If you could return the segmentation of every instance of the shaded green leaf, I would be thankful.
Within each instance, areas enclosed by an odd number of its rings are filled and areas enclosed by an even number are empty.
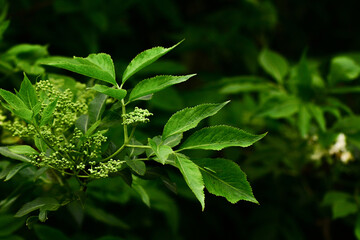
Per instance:
[[[14,145],[12,146],[8,146],[8,149],[12,152],[16,154],[29,155],[35,155],[40,154],[37,151],[30,146],[26,145]]]
[[[106,105],[106,100],[108,97],[107,95],[103,94],[97,94],[94,99],[90,102],[88,110],[89,120],[89,126],[96,122],[96,121],[100,120],[103,113],[105,109]]]
[[[31,160],[31,159],[25,156],[11,152],[8,148],[9,147],[0,147],[0,154],[4,156],[12,159],[19,160],[25,162],[30,162]]]
[[[73,57],[73,59],[69,58],[61,57],[54,57],[45,59],[40,61],[39,63],[44,65],[48,65],[68,70],[77,73],[100,80],[110,83],[114,85],[117,85],[115,78],[115,71],[113,61],[109,55],[104,53],[99,53],[97,54],[91,54],[85,58],[77,57]]]
[[[91,216],[95,219],[104,223],[108,225],[118,227],[124,229],[129,229],[129,225],[122,220],[111,214],[106,212],[103,210],[92,206],[88,204],[86,207],[85,212]]]
[[[330,83],[335,83],[341,81],[347,81],[355,79],[359,77],[360,73],[360,66],[352,59],[348,57],[344,56],[340,56],[333,58],[331,62],[330,71],[328,78]]]
[[[301,135],[304,139],[307,135],[309,130],[311,118],[311,114],[310,113],[305,105],[301,104],[299,108],[298,123],[298,127]]]
[[[322,131],[326,131],[326,121],[325,119],[323,110],[318,106],[313,104],[308,104],[310,112],[315,119],[319,126]]]
[[[199,149],[216,150],[220,150],[224,148],[234,146],[247,147],[251,145],[265,136],[267,134],[255,135],[251,134],[239,129],[233,127],[220,125],[201,129],[193,134],[180,146],[180,150],[191,149]]]
[[[261,117],[267,116],[273,118],[279,118],[288,117],[298,112],[299,108],[299,100],[295,97],[284,95],[280,95],[282,96],[277,96],[269,98],[269,99],[260,106],[256,113],[256,116]]]
[[[196,127],[200,121],[210,116],[214,115],[230,101],[219,104],[203,104],[190,108],[186,108],[182,110],[177,112],[173,115],[170,118],[165,125],[162,136],[163,140],[173,135],[181,133]]]
[[[57,99],[55,99],[55,100],[48,104],[43,111],[42,114],[40,122],[40,126],[43,126],[49,123],[50,120],[52,119],[54,111],[55,111],[57,103]]]
[[[24,78],[21,84],[19,92],[19,96],[23,101],[29,109],[33,109],[37,103],[37,97],[34,86],[32,84],[24,72]]]
[[[39,240],[70,240],[64,233],[59,230],[49,226],[43,225],[34,225],[34,227],[35,233]]]
[[[96,84],[96,85],[91,88],[92,89],[96,91],[104,94],[119,100],[121,100],[126,96],[127,92],[126,90],[122,89],[116,89],[108,87],[108,86]]]
[[[131,186],[140,196],[143,202],[149,207],[150,207],[150,199],[148,194],[141,184],[140,183],[139,178],[133,175],[132,177],[133,179]]]
[[[87,115],[82,115],[76,120],[75,125],[75,127],[81,130],[83,132],[81,133],[86,133],[87,129],[88,131],[89,120],[89,116]]]
[[[22,206],[15,215],[15,217],[21,217],[33,211],[37,210],[41,208],[44,210],[54,211],[58,209],[60,206],[60,205],[56,199],[49,197],[39,197],[30,202],[27,203]]]
[[[175,159],[175,163],[178,168],[182,174],[187,184],[201,204],[202,208],[203,211],[205,207],[205,205],[204,184],[202,176],[198,166],[195,164],[190,160],[179,154],[177,154]]]
[[[192,75],[178,76],[173,76],[169,75],[161,76],[157,76],[152,78],[146,79],[138,83],[131,92],[129,98],[129,102],[136,100],[140,98],[159,91],[169,86],[183,82],[196,75],[197,74],[190,74]]]
[[[23,226],[24,222],[24,220],[15,218],[11,215],[6,214],[2,214],[1,216],[0,214],[0,237],[4,237],[7,236],[12,235],[12,233],[13,233],[21,227]],[[4,238],[0,238],[2,239]]]
[[[122,77],[122,83],[124,83],[133,75],[140,70],[154,62],[161,57],[170,51],[182,42],[182,41],[169,48],[159,47],[155,47],[144,51],[137,55],[130,63],[125,70]]]
[[[139,160],[133,159],[131,159],[127,157],[128,158],[125,158],[126,163],[133,171],[142,176],[143,175],[145,174],[146,170],[146,166],[144,162]]]
[[[282,83],[284,78],[288,72],[288,64],[285,58],[279,54],[275,52],[268,49],[263,49],[260,54],[259,57],[259,62],[263,69],[274,78],[277,82]]]
[[[165,163],[168,158],[168,157],[173,151],[171,147],[166,145],[158,144],[153,140],[149,138],[149,140],[148,138],[149,144],[153,150],[155,154],[158,158],[159,159],[155,159],[164,165]]]
[[[244,172],[240,168],[237,164],[229,160],[223,159],[207,159],[191,160],[199,166],[204,180],[205,186],[209,192],[217,196],[221,196],[226,198],[229,202],[234,203],[238,202],[240,200],[244,200],[256,203],[258,203],[253,195],[251,187],[247,180]]]
[[[19,163],[21,164],[17,164],[10,169],[4,181],[8,181],[9,180],[13,177],[20,171],[25,168],[32,165],[28,164],[29,163]]]

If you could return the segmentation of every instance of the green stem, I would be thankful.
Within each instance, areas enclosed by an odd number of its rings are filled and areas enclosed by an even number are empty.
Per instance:
[[[127,125],[125,124],[123,124],[124,134],[124,143],[127,143],[128,141],[128,136]],[[122,112],[123,118],[123,122],[125,122],[126,107],[125,106],[124,99],[121,100],[122,106]]]
[[[133,145],[127,144],[126,147],[139,148],[147,148],[151,149],[151,147],[146,145]]]
[[[109,160],[118,154],[125,148],[126,144],[124,143],[118,150],[106,158],[100,161],[103,162]]]

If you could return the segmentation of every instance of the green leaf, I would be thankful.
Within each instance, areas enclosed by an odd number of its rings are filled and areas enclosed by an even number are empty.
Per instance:
[[[158,158],[158,161],[163,164],[165,164],[166,160],[167,160],[169,155],[174,152],[173,151],[172,148],[166,145],[158,144],[153,140],[149,138],[149,140],[148,138],[149,144],[153,150],[155,154]]]
[[[192,160],[195,164],[199,166],[204,180],[205,186],[209,192],[217,196],[221,196],[226,198],[229,202],[234,203],[238,202],[240,200],[244,200],[256,203],[258,202],[253,195],[251,187],[247,180],[244,172],[240,168],[237,164],[229,160],[223,159],[206,159]]]
[[[196,127],[200,121],[215,114],[229,102],[229,101],[219,104],[203,104],[190,108],[186,108],[182,110],[177,112],[171,116],[167,123],[165,124],[162,136],[163,140],[173,135],[181,133],[189,130]]]
[[[123,74],[122,81],[122,83],[124,83],[133,75],[140,70],[154,62],[180,44],[182,41],[169,48],[159,47],[155,47],[144,51],[137,55],[130,63],[125,70]]]
[[[37,210],[41,208],[44,210],[54,211],[58,209],[60,206],[60,205],[56,199],[49,197],[39,197],[30,202],[27,203],[22,206],[15,215],[15,217],[21,217],[33,211]]]
[[[14,145],[12,146],[8,146],[8,149],[12,152],[16,154],[29,155],[35,155],[40,154],[37,151],[30,146],[26,145]]]
[[[319,126],[322,131],[326,131],[326,121],[325,119],[323,110],[318,106],[313,104],[309,104],[309,109],[311,113],[315,119]]]
[[[298,123],[298,127],[301,135],[304,139],[307,135],[310,127],[311,115],[309,111],[305,105],[301,104],[300,104],[299,108]]]
[[[354,233],[357,239],[358,240],[360,240],[360,214],[359,212],[356,219]]]
[[[360,66],[352,59],[348,57],[344,56],[340,56],[333,58],[331,62],[330,71],[328,78],[330,83],[335,83],[341,81],[350,81],[355,79],[359,77],[360,73]]]
[[[38,237],[39,240],[70,240],[64,233],[59,230],[49,226],[44,225],[40,225],[36,224],[38,225],[34,225],[34,229],[37,237]]]
[[[344,192],[334,191],[328,191],[324,197],[322,205],[329,205],[332,207],[333,219],[345,217],[358,211],[357,205],[354,200],[353,196],[349,194]]]
[[[0,89],[0,95],[10,106],[12,108],[14,113],[18,116],[26,120],[31,121],[31,120],[33,113],[19,97],[12,93],[3,89]]]
[[[20,171],[25,168],[29,166],[32,166],[28,163],[19,163],[21,164],[17,164],[10,169],[4,181],[8,181],[9,180],[14,176]]]
[[[75,124],[76,125],[74,126],[82,131],[82,133],[86,133],[88,129],[89,120],[89,116],[87,115],[82,115],[76,120]]]
[[[128,158],[130,157],[125,157],[126,164],[130,167],[133,171],[142,176],[146,173],[146,166],[144,162],[139,160],[133,159]]]
[[[68,70],[77,73],[100,80],[110,83],[114,85],[117,85],[115,77],[115,71],[113,61],[109,55],[104,53],[99,53],[97,54],[91,54],[85,58],[77,57],[73,57],[73,59],[69,58],[61,57],[54,57],[45,59],[40,61],[39,63],[44,65],[48,65]]]
[[[172,76],[168,75],[162,76],[157,76],[152,78],[146,79],[138,83],[130,93],[129,102],[136,100],[137,100],[142,97],[152,94],[172,85],[180,83],[186,81],[190,78],[196,75],[197,74],[190,74],[192,75],[178,76]]]
[[[288,72],[288,64],[285,58],[279,54],[275,52],[268,49],[263,49],[260,54],[259,57],[259,62],[263,69],[269,74],[279,83],[283,83],[284,78]]]
[[[134,189],[140,196],[143,202],[150,208],[150,199],[148,194],[141,184],[140,183],[139,178],[133,175],[132,176],[133,180],[131,185],[132,189]]]
[[[11,152],[8,148],[9,147],[0,147],[0,154],[4,156],[15,160],[19,160],[25,162],[31,162],[31,159],[25,156]]]
[[[42,116],[40,122],[40,126],[43,126],[49,123],[50,120],[52,119],[54,111],[55,111],[57,103],[57,99],[56,99],[50,103],[46,106],[42,113]]]
[[[108,87],[108,86],[96,84],[96,85],[91,88],[92,89],[96,91],[104,94],[119,100],[121,100],[126,96],[127,92],[126,90],[122,89],[116,89]]]
[[[198,166],[195,164],[190,160],[179,154],[176,154],[175,163],[178,168],[182,174],[187,184],[201,204],[202,208],[203,211],[205,207],[205,205],[204,184],[202,176]]]
[[[256,113],[256,116],[260,117],[264,117],[266,116],[277,119],[278,118],[282,118],[291,116],[297,112],[298,112],[299,108],[299,101],[296,97],[284,95],[279,95],[281,96],[275,96],[270,98],[260,106]]]
[[[91,216],[95,219],[104,223],[110,226],[113,226],[118,227],[122,229],[129,229],[129,225],[122,220],[111,214],[104,211],[104,210],[97,208],[94,207],[88,204],[87,206],[86,204],[85,212]]]
[[[19,92],[19,96],[23,101],[29,109],[33,109],[37,103],[37,97],[34,86],[32,84],[24,72],[24,78],[21,84]]]
[[[5,237],[5,236],[14,235],[11,233],[13,233],[21,227],[23,226],[24,222],[24,220],[15,218],[11,215],[6,214],[2,213],[0,216],[0,237]],[[0,238],[2,239],[4,238]]]
[[[251,134],[244,131],[243,130],[228,126],[224,126],[215,126],[202,129],[196,132],[192,135],[180,146],[180,150],[191,149],[220,150],[224,148],[234,146],[247,147],[251,145],[265,136],[267,134],[255,135]]]
[[[103,94],[97,94],[93,100],[93,101],[90,102],[88,110],[89,120],[89,126],[101,119],[101,117],[105,109],[106,105],[106,100],[108,97],[107,95]]]
[[[166,145],[172,148],[173,147],[177,146],[181,141],[183,137],[183,133],[178,133],[180,134],[176,134],[166,138],[162,143],[164,145]]]
[[[46,152],[46,151],[48,148],[47,144],[44,141],[44,140],[39,137],[35,136],[34,137],[35,146],[42,152]]]

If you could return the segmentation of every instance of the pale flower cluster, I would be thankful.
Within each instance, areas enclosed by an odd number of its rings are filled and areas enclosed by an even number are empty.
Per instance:
[[[337,136],[337,138],[335,144],[332,145],[329,150],[329,154],[338,156],[342,162],[347,163],[351,160],[353,159],[353,157],[350,151],[347,150],[346,145],[346,138],[345,134],[341,133]]]

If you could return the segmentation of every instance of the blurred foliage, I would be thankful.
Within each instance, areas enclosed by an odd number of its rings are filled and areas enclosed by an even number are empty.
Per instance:
[[[340,2],[332,0],[309,1],[262,0],[188,1],[155,0],[151,1],[117,0],[102,1],[98,0],[56,0],[50,1],[10,0],[7,17],[5,3],[1,1],[0,36],[0,82],[2,87],[11,89],[19,85],[24,70],[35,78],[42,74],[35,61],[46,54],[69,56],[84,56],[98,51],[111,53],[118,68],[124,68],[134,54],[155,45],[169,46],[175,41],[187,39],[176,53],[169,55],[171,60],[161,61],[141,72],[142,79],[153,73],[172,73],[199,72],[196,81],[159,93],[147,107],[159,117],[158,128],[162,126],[163,119],[168,119],[172,111],[204,102],[220,102],[229,98],[233,101],[222,113],[211,118],[210,124],[222,122],[254,132],[268,131],[268,136],[254,147],[240,152],[232,148],[219,152],[215,156],[235,158],[247,174],[260,205],[256,207],[246,203],[228,206],[223,199],[208,198],[206,212],[199,212],[189,195],[189,189],[174,175],[172,180],[177,182],[179,199],[164,193],[156,186],[148,186],[147,192],[159,203],[149,209],[124,185],[106,180],[88,188],[95,208],[83,212],[81,206],[72,206],[72,210],[60,209],[63,215],[52,218],[47,225],[34,225],[34,231],[29,231],[18,224],[25,219],[13,219],[9,213],[22,206],[16,201],[20,185],[27,190],[30,201],[37,188],[46,188],[25,181],[26,170],[6,184],[1,184],[2,194],[0,225],[0,236],[10,236],[14,239],[48,239],[40,234],[46,232],[51,238],[70,239],[170,239],[217,238],[228,239],[360,239],[359,178],[360,119],[359,114],[360,34],[355,30],[359,2],[347,0]],[[208,157],[209,153],[200,151],[193,156]],[[19,46],[24,53],[13,51]],[[39,49],[27,53],[26,48]],[[140,221],[133,216],[142,216]],[[109,213],[112,208],[119,209]]]

